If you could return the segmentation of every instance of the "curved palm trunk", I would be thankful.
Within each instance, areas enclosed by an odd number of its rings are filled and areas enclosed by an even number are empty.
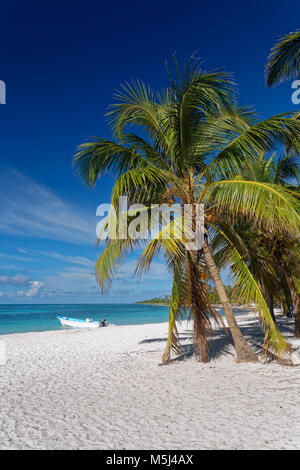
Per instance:
[[[267,305],[274,323],[276,323],[276,319],[274,311],[274,301],[272,293],[268,290],[266,291],[266,295],[265,297],[267,301]]]
[[[295,320],[295,328],[294,335],[296,338],[300,338],[300,298],[294,284],[293,280],[291,279],[290,283],[291,295],[293,304]]]
[[[295,330],[294,335],[296,338],[300,338],[300,301],[299,296],[297,296],[297,300],[294,305],[295,311]]]
[[[281,298],[280,302],[281,306],[281,312],[282,316],[286,317],[288,316],[286,308],[283,300]]]
[[[296,338],[300,338],[300,298],[298,293],[293,279],[290,275],[287,269],[285,269],[286,278],[287,280],[293,305],[295,320],[295,328],[294,335]]]
[[[228,323],[232,336],[237,356],[237,362],[257,362],[258,358],[250,346],[245,339],[237,323],[235,318],[230,304],[222,281],[220,275],[218,267],[216,265],[209,247],[205,239],[203,245],[203,249],[205,260],[211,276],[215,284],[220,300],[222,304],[226,319]]]

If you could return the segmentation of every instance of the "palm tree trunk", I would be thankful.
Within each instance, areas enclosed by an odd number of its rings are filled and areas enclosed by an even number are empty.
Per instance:
[[[203,245],[203,249],[205,260],[211,276],[213,280],[221,302],[222,304],[226,319],[228,323],[232,336],[237,356],[237,362],[258,362],[258,358],[250,346],[245,339],[237,323],[235,318],[230,304],[222,281],[220,275],[219,270],[215,263],[214,259],[211,252],[206,240],[204,240]]]
[[[209,353],[208,355],[207,345],[202,341],[199,347],[200,359],[200,361],[206,363],[210,362]]]
[[[295,320],[295,328],[294,335],[296,338],[300,338],[300,298],[292,280],[291,285],[291,295],[293,303],[294,312]]]
[[[266,296],[265,296],[267,301],[267,305],[274,323],[276,323],[276,320],[274,310],[274,301],[272,293],[267,288],[266,292]]]
[[[190,283],[190,290],[191,310],[193,311],[194,327],[194,345],[196,350],[199,354],[201,362],[209,362],[210,360],[208,351],[207,328],[205,317],[203,314],[203,305],[205,302],[203,298],[203,294],[199,271],[197,269],[197,259],[192,258],[189,253],[188,259],[188,263]]]
[[[295,320],[295,328],[294,335],[296,338],[300,338],[300,298],[298,293],[296,289],[294,281],[292,277],[289,273],[287,269],[285,269],[286,277],[289,288],[292,301],[293,305]]]
[[[285,305],[285,304],[281,298],[280,302],[281,306],[281,312],[284,317],[285,317],[289,316],[287,315],[287,311]]]
[[[297,309],[295,311],[295,330],[294,335],[296,338],[300,338],[300,302],[298,297],[298,302]]]

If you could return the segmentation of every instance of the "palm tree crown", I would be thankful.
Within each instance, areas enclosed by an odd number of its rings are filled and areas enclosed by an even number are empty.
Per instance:
[[[159,230],[145,246],[137,265],[137,272],[141,273],[150,267],[153,257],[163,250],[169,268],[173,275],[173,284],[170,310],[169,335],[164,360],[169,360],[171,348],[180,353],[176,322],[188,308],[190,318],[194,319],[194,337],[196,349],[204,361],[208,360],[207,340],[212,319],[222,324],[222,320],[208,301],[207,280],[210,275],[215,281],[233,338],[239,360],[255,360],[256,357],[239,330],[211,253],[211,241],[217,234],[228,241],[228,236],[223,228],[238,217],[256,224],[264,223],[266,227],[283,227],[294,232],[299,227],[299,202],[296,196],[278,184],[245,179],[239,175],[241,166],[247,161],[251,162],[259,152],[267,152],[283,146],[299,149],[300,122],[290,113],[274,116],[260,122],[251,109],[238,107],[236,103],[236,87],[230,75],[219,71],[205,72],[197,61],[188,60],[181,71],[174,58],[174,74],[169,73],[170,86],[155,96],[150,87],[141,82],[126,83],[116,95],[116,102],[109,108],[108,117],[115,137],[113,141],[97,139],[82,145],[74,158],[74,170],[91,187],[104,170],[111,170],[116,179],[112,193],[112,202],[116,207],[119,196],[127,196],[129,203],[143,203],[150,212],[151,204],[176,203],[183,208],[185,204],[195,205],[201,203],[205,205],[205,240],[202,250],[191,251],[186,249],[186,239],[176,233],[178,218],[173,217],[169,224],[170,238],[164,239],[163,230]],[[228,260],[231,265],[236,267],[236,286],[247,303],[255,300],[262,324],[268,330],[269,346],[273,353],[283,358],[288,357],[288,345],[274,323],[259,287],[239,252],[238,247],[233,245],[232,259]],[[140,240],[127,239],[107,239],[105,248],[96,265],[96,272],[101,288],[112,280],[118,260],[127,252],[140,244]],[[133,131],[141,130],[140,134],[129,132],[130,127]]]
[[[268,58],[265,70],[266,83],[268,87],[274,86],[286,80],[299,77],[300,73],[300,29],[283,37],[274,45]]]

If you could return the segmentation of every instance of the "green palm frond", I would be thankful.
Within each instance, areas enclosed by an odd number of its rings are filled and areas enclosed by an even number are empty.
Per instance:
[[[186,164],[198,171],[203,171],[204,166],[199,166],[199,162],[205,162],[205,165],[208,165],[208,169],[212,172],[214,166],[215,170],[220,170],[219,162],[213,164],[212,162],[220,152],[224,149],[236,138],[242,133],[250,128],[251,116],[250,110],[247,111],[233,107],[229,110],[219,110],[209,115],[203,114],[203,120],[198,123],[189,139],[190,145],[189,151],[186,155]],[[239,169],[239,165],[242,160],[240,155],[237,155],[236,161],[233,162],[235,155],[231,155],[227,160],[227,165],[231,170],[234,166]],[[225,168],[225,156],[223,156],[221,164]],[[230,167],[228,163],[229,158],[231,158]],[[255,119],[253,114],[253,120]]]
[[[133,147],[127,147],[121,143],[117,143],[104,139],[98,138],[94,138],[94,140],[80,145],[79,150],[75,155],[73,159],[73,168],[76,174],[87,184],[91,186],[94,186],[98,177],[100,177],[103,171],[111,170],[117,177],[124,172],[144,162],[144,158],[135,151],[137,150]]]
[[[296,182],[300,184],[300,155],[294,152],[283,154],[274,165],[274,183],[278,184],[287,185],[291,185],[292,182]]]
[[[248,126],[236,120],[227,122],[227,126],[231,125],[232,138],[226,147],[217,154],[209,165],[210,169],[216,173],[219,177],[236,173],[237,171],[245,161],[253,161],[256,155],[262,151],[267,152],[273,151],[277,149],[281,149],[283,145],[299,150],[300,146],[300,121],[293,116],[295,115],[286,113],[271,117],[252,126]]]
[[[231,214],[234,220],[242,216],[256,222],[263,222],[274,228],[294,231],[298,232],[300,221],[300,199],[292,192],[278,185],[270,184],[262,182],[245,180],[240,177],[232,180],[227,180],[214,182],[207,186],[204,191],[206,203],[214,202],[217,206],[216,210],[221,216],[221,212],[225,210]]]
[[[144,250],[138,261],[136,271],[140,276],[144,270],[149,270],[154,256],[159,254],[161,249],[163,249],[166,255],[176,260],[184,260],[184,244],[185,240],[182,229],[183,220],[182,216],[178,216],[168,224],[165,225],[151,240],[147,245]],[[185,235],[188,240],[189,229],[185,226]],[[168,239],[166,236],[167,232],[169,235]]]
[[[242,256],[223,231],[219,228],[215,226],[213,227],[225,238],[228,243],[227,257],[227,261],[231,269],[234,276],[234,286],[239,296],[245,304],[255,303],[256,307],[256,312],[262,325],[263,331],[267,333],[266,336],[267,340],[264,345],[266,353],[284,363],[289,365],[291,364],[290,347],[285,337],[281,334],[273,320],[263,295],[259,287],[257,282],[250,271]]]
[[[112,129],[117,136],[122,136],[125,128],[134,124],[152,125],[155,121],[156,111],[156,103],[152,89],[142,81],[136,80],[131,82],[126,82],[121,85],[121,90],[117,90],[114,95],[116,101],[114,104],[110,105],[107,114]]]
[[[146,161],[142,166],[130,169],[129,171],[123,173],[117,180],[114,185],[112,193],[112,204],[118,204],[119,197],[124,196],[128,196],[129,200],[133,201],[138,199],[141,204],[151,200],[151,195],[157,191],[163,192],[166,187],[169,180],[168,176],[168,172],[165,172],[154,167]]]
[[[300,71],[300,29],[281,38],[273,47],[269,56],[265,69],[266,84],[270,87],[277,85],[277,84],[294,77],[299,77]]]
[[[186,288],[183,274],[182,273],[182,267],[180,264],[175,266],[174,270],[172,292],[170,302],[169,318],[168,337],[165,350],[161,360],[164,364],[169,362],[172,349],[177,355],[182,354],[182,350],[179,342],[178,335],[177,322],[180,317],[182,317],[182,310],[186,293]]]
[[[234,245],[252,273],[256,280],[262,281],[269,277],[276,277],[276,272],[267,247],[262,244],[259,237],[260,233],[258,230],[254,230],[252,223],[237,223],[233,225],[223,220],[218,221],[222,231],[221,232],[215,231],[212,238],[212,244],[214,252],[214,258],[218,266],[223,268],[227,266],[228,256],[230,256],[232,245]],[[231,244],[226,241],[230,238]],[[223,234],[226,234],[227,239],[225,239]]]
[[[195,256],[193,252],[188,251],[186,255],[187,275],[187,289],[189,301],[188,305],[190,306],[189,319],[193,319],[194,331],[194,335],[193,339],[194,343],[194,349],[197,355],[199,355],[203,361],[208,360],[208,337],[213,334],[212,322],[223,327],[227,334],[227,330],[221,316],[209,302],[207,292],[207,285],[208,275],[206,265],[204,261]]]
[[[163,357],[163,363],[169,362],[172,349],[177,354],[183,353],[178,340],[178,333],[176,321],[181,320],[188,312],[188,319],[193,321],[193,333],[194,352],[204,360],[208,360],[208,336],[212,334],[212,322],[223,327],[228,333],[222,318],[209,302],[207,295],[207,275],[205,263],[196,257],[190,252],[186,252],[185,260],[180,263],[180,269],[176,263],[174,270],[173,285],[170,305],[168,339]]]
[[[252,161],[246,161],[242,166],[240,170],[243,177],[247,180],[257,181],[269,183],[279,183],[275,179],[274,175],[276,163],[276,152],[273,152],[270,157],[267,158],[266,152],[260,151]]]
[[[151,162],[155,167],[162,169],[169,171],[171,167],[171,163],[168,155],[163,152],[160,152],[156,149],[149,143],[141,137],[135,134],[124,134],[123,141],[128,145],[135,148]]]
[[[191,111],[216,108],[217,109],[229,107],[236,101],[237,89],[236,85],[231,74],[224,71],[205,71],[202,67],[203,61],[191,58],[189,58],[184,62],[182,70],[175,55],[174,55],[171,62],[172,68],[167,63],[167,70],[170,82],[168,93],[169,98],[172,103],[177,103],[184,106],[190,104]]]
[[[189,251],[187,243],[194,239],[195,217],[188,227],[182,212],[184,204],[204,203],[207,226],[214,224],[222,228],[233,226],[229,237],[236,252],[228,244],[223,246],[216,234],[215,247],[220,243],[218,254],[220,265],[230,263],[236,270],[236,284],[246,299],[253,295],[257,302],[271,342],[270,350],[284,349],[269,320],[258,286],[264,275],[278,286],[281,273],[268,272],[269,239],[281,232],[294,239],[299,234],[300,192],[295,186],[299,176],[300,120],[297,114],[289,113],[273,116],[260,123],[252,109],[237,107],[236,102],[236,87],[230,74],[218,71],[206,72],[198,61],[188,60],[181,70],[175,57],[172,74],[169,69],[169,86],[156,95],[149,86],[140,81],[125,83],[116,95],[115,103],[109,108],[108,117],[116,141],[96,138],[82,145],[73,160],[74,171],[87,185],[94,186],[101,174],[110,171],[115,179],[111,199],[114,207],[102,225],[97,243],[102,241],[110,222],[115,218],[117,233],[120,226],[126,229],[125,237],[114,238],[107,234],[103,252],[96,263],[96,275],[102,291],[105,285],[110,285],[119,264],[125,255],[138,245],[143,251],[137,263],[136,273],[140,275],[150,268],[153,258],[163,251],[173,280],[168,341],[164,360],[169,360],[172,349],[179,352],[178,334],[176,322],[187,305],[194,324],[194,338],[195,350],[200,350],[204,361],[207,356],[208,340],[212,320],[221,321],[207,298],[207,262],[201,250]],[[165,227],[152,215],[151,204],[177,204],[181,209],[180,217],[173,214]],[[126,235],[130,226],[137,228],[138,223],[134,218],[140,210],[147,212],[149,225],[141,227],[141,238],[131,239]],[[117,205],[121,196],[126,196],[129,205],[135,204],[133,212]],[[267,246],[260,246],[250,238],[258,234],[263,245],[267,239]],[[269,152],[284,150],[286,155],[278,159],[276,154],[269,157]],[[255,247],[255,256],[250,253],[251,246]],[[233,312],[227,312],[233,319]]]
[[[111,126],[114,133],[118,139],[122,139],[125,130],[136,125],[140,126],[146,130],[152,141],[159,142],[160,148],[172,153],[172,145],[171,136],[167,133],[167,128],[165,124],[166,118],[164,111],[165,103],[160,103],[155,100],[154,95],[150,87],[139,81],[134,81],[131,83],[127,82],[121,86],[122,90],[115,93],[115,98],[116,102],[110,106],[107,115]]]
[[[126,253],[132,250],[136,243],[135,241],[128,238],[124,240],[118,239],[110,240],[107,244],[97,261],[95,267],[97,282],[98,280],[101,290],[102,294],[103,294],[105,286],[110,287],[112,281],[117,268],[118,263]]]
[[[179,66],[176,57],[173,57],[173,67],[175,74],[172,74],[168,68],[170,83],[168,90],[168,95],[169,99],[168,104],[165,108],[165,126],[164,130],[171,136],[173,144],[173,151],[174,169],[178,172],[183,172],[188,164],[190,164],[190,158],[196,154],[193,165],[203,170],[204,164],[199,156],[199,149],[195,153],[195,146],[200,145],[199,132],[201,125],[217,113],[222,111],[231,110],[234,105],[236,88],[231,76],[225,72],[204,72],[201,67],[201,62],[189,60],[185,62],[182,73],[180,73]]]
[[[106,218],[101,221],[101,226],[98,227],[98,230],[96,244],[99,245],[104,239],[108,243],[112,240],[122,239],[123,240],[127,239],[131,222],[135,221],[137,214],[145,215],[145,227],[139,227],[139,240],[146,240],[149,236],[149,231],[154,231],[156,228],[155,224],[151,223],[151,207],[143,204],[139,204],[128,207],[119,207],[112,199],[111,203],[110,210]],[[150,224],[149,226],[148,219],[150,220]]]

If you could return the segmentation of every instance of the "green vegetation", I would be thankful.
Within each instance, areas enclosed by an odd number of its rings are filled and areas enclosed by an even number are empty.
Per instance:
[[[151,299],[140,301],[135,303],[142,304],[153,304],[170,305],[170,297],[169,295],[165,295],[162,297],[155,297]]]
[[[265,68],[266,84],[270,87],[274,86],[288,79],[300,77],[300,30],[297,31],[290,33],[280,39],[273,47],[270,54]]]
[[[151,268],[152,260],[160,253],[164,254],[167,266],[173,277],[170,305],[168,340],[162,361],[169,362],[171,351],[181,354],[176,322],[189,310],[189,316],[193,320],[195,349],[204,363],[209,360],[208,345],[212,318],[222,326],[222,319],[212,306],[212,299],[220,300],[233,338],[238,361],[258,361],[257,356],[243,336],[234,316],[230,302],[254,303],[265,335],[264,351],[283,362],[290,363],[290,350],[288,342],[278,329],[272,313],[268,297],[279,278],[274,262],[279,262],[273,251],[273,244],[284,232],[284,237],[296,243],[299,230],[299,188],[290,182],[291,174],[283,163],[282,178],[257,177],[259,172],[272,165],[266,158],[274,150],[278,159],[282,155],[298,155],[300,147],[300,122],[296,114],[288,113],[273,116],[260,122],[253,110],[236,105],[237,90],[230,74],[223,72],[205,72],[197,61],[188,60],[181,69],[174,58],[174,72],[169,72],[169,87],[155,94],[150,87],[141,82],[125,83],[116,96],[116,101],[109,109],[108,115],[114,138],[110,140],[99,138],[82,145],[74,158],[74,169],[84,182],[93,187],[104,172],[111,170],[115,180],[111,201],[116,209],[119,221],[118,200],[119,196],[127,196],[129,204],[142,203],[150,214],[152,204],[179,204],[183,212],[188,203],[196,211],[196,205],[203,204],[205,231],[203,247],[192,251],[186,247],[190,237],[178,230],[178,217],[173,217],[167,227],[162,230],[151,220],[157,233],[146,246],[128,236],[114,239],[107,238],[105,247],[96,264],[96,275],[102,290],[112,282],[119,261],[136,247],[143,248],[136,270],[139,275]],[[284,265],[286,285],[285,292],[291,294],[287,302],[291,303],[292,294],[288,279],[291,275],[295,286],[299,278],[299,267],[292,266]],[[225,288],[220,276],[220,266],[230,267],[234,279],[233,288]],[[299,174],[299,164],[291,159],[290,164],[294,176]],[[112,218],[110,213],[99,237],[103,234]],[[215,291],[208,291],[209,279],[214,283]],[[133,219],[131,214],[127,212],[127,228]],[[169,238],[162,236],[167,228],[170,232]],[[287,254],[291,248],[286,245]]]
[[[244,304],[242,300],[238,295],[236,291],[233,286],[228,285],[224,285],[226,293],[230,303],[234,305],[239,305]],[[165,305],[170,306],[171,296],[169,295],[165,295],[161,297],[156,297],[149,299],[137,302],[135,303],[142,304],[154,304]],[[220,304],[219,294],[214,286],[208,285],[208,298],[211,304]]]
[[[232,286],[228,285],[224,285],[225,290],[229,301],[232,305],[241,305],[244,303],[237,290]],[[209,301],[213,304],[220,304],[220,301],[218,293],[215,287],[209,285],[208,288],[208,295]]]

